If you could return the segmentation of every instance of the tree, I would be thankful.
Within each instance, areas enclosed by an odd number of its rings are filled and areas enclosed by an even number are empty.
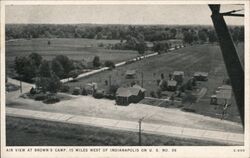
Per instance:
[[[184,39],[183,37],[184,42],[191,44],[194,40],[194,38],[191,32],[185,31],[183,35],[184,35]]]
[[[62,79],[64,75],[64,69],[62,65],[61,66],[60,62],[54,59],[53,59],[51,63],[51,68],[54,73],[55,71],[55,73],[58,77]]]
[[[63,77],[68,77],[70,71],[74,69],[73,63],[67,56],[61,55],[57,55],[59,56],[56,56],[54,60],[58,61],[61,65],[63,68],[64,74],[63,72]]]
[[[93,66],[96,67],[100,67],[101,65],[99,56],[95,56],[93,60]]]
[[[214,30],[210,30],[212,31],[208,31],[208,39],[210,43],[213,43],[217,41],[217,37],[216,34]]]
[[[37,71],[35,66],[30,59],[31,58],[25,57],[16,57],[15,60],[15,70],[19,76],[20,79],[28,82],[31,82],[32,80],[36,75],[36,71]]]
[[[31,60],[31,61],[36,67],[38,69],[42,61],[42,56],[38,55],[40,54],[35,53],[31,53],[29,56],[29,57]]]
[[[137,50],[140,55],[143,55],[145,53],[146,47],[145,43],[143,42],[141,42],[137,44],[136,47]]]
[[[51,69],[48,61],[44,60],[43,60],[39,68],[39,76],[42,77],[50,77],[51,75]]]
[[[115,68],[115,66],[114,62],[110,61],[105,61],[104,65],[106,66],[104,67],[109,67],[111,69]]]
[[[198,32],[198,34],[199,40],[203,43],[207,41],[207,35],[205,31],[201,30]]]

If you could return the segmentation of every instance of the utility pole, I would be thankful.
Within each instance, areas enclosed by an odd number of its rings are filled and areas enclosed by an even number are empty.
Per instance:
[[[141,72],[141,86],[143,89],[143,72]]]
[[[138,127],[139,131],[138,134],[139,141],[137,142],[139,142],[139,146],[141,146],[141,136],[142,134],[141,129],[141,125],[144,118],[145,117],[141,118],[140,118],[138,122],[139,124],[139,129]]]
[[[220,5],[218,4],[212,4],[214,5],[209,5],[210,9],[211,9],[212,13],[211,17],[214,25],[215,30],[217,34],[225,65],[232,84],[232,86],[236,101],[240,115],[243,126],[244,126],[244,71],[239,59],[237,52],[232,39],[223,16],[245,16],[242,14],[231,14],[237,11],[236,10],[224,13],[220,13]]]
[[[141,125],[142,119],[139,119],[138,124],[139,122],[139,146],[141,146]]]

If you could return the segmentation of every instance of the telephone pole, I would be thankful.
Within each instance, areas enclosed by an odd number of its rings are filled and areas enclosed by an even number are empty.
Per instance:
[[[139,145],[140,147],[142,143],[141,142],[141,137],[142,133],[141,129],[141,125],[144,118],[145,117],[141,118],[140,118],[138,122],[139,124],[139,126],[138,131],[139,129],[138,136],[139,140],[138,143],[139,141]]]
[[[143,89],[143,81],[144,83],[143,78],[143,72],[141,72],[141,86]]]

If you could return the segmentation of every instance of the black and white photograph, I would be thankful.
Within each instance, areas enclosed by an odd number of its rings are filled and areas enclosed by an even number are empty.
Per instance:
[[[241,154],[250,154],[245,151],[246,141],[246,128],[249,128],[249,115],[246,111],[246,97],[245,67],[249,63],[245,58],[246,54],[249,50],[249,41],[246,41],[246,29],[249,33],[249,26],[246,26],[246,14],[249,15],[249,10],[243,0],[236,3],[197,3],[193,4],[175,3],[136,3],[99,3],[62,4],[58,3],[49,4],[43,3],[22,4],[8,3],[4,5],[4,15],[2,15],[2,36],[1,61],[1,112],[2,116],[1,123],[1,138],[5,137],[1,143],[5,148],[12,147],[57,147],[77,147],[73,150],[91,150],[83,147],[106,147],[112,152],[139,152],[141,146],[154,148],[145,150],[158,152],[157,147],[168,147],[169,152],[174,152],[180,147],[237,147],[230,152],[237,152]],[[8,148],[4,157],[8,157]],[[50,149],[40,149],[46,152]],[[158,149],[163,152],[162,148]]]

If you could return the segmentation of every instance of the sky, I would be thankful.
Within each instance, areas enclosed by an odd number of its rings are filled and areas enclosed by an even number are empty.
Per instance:
[[[6,23],[22,23],[27,24],[31,23],[40,24],[77,24],[81,23],[104,24],[144,24],[182,25],[213,25],[210,17],[211,13],[210,9],[206,4],[190,5],[172,5],[168,4],[156,5],[147,5],[143,4],[137,5],[109,5],[104,5],[12,5],[6,6]],[[225,17],[227,24],[232,25],[244,25],[244,18],[240,17]],[[230,11],[236,9],[241,9],[245,6],[241,5],[221,5],[221,12],[226,11]],[[243,13],[244,11],[240,12]]]

